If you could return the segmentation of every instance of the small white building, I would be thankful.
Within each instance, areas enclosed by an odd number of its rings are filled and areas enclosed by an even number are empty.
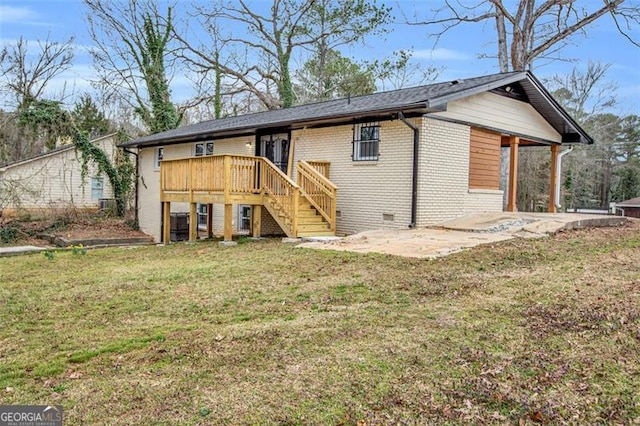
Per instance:
[[[87,177],[82,176],[80,155],[73,144],[67,144],[31,158],[0,166],[0,214],[6,216],[25,214],[45,215],[69,209],[98,209],[100,200],[113,198],[112,189],[106,176],[97,172],[95,165],[89,164]],[[115,133],[91,141],[104,150],[110,159],[114,159],[117,153]]]

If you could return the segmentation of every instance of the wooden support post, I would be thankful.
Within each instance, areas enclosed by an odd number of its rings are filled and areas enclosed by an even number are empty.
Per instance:
[[[291,225],[292,231],[292,238],[297,238],[298,234],[298,228],[299,210],[300,190],[297,188],[295,188],[293,194],[293,211],[292,216],[293,214]]]
[[[554,143],[551,147],[551,161],[549,197],[548,210],[549,213],[557,213],[557,209],[556,205],[559,204],[559,200],[556,199],[556,185],[558,184],[558,180],[562,178],[557,175],[557,166],[558,158],[560,150],[560,145]]]
[[[170,206],[170,202],[165,201],[162,204],[163,219],[162,240],[165,245],[168,245],[170,242],[170,237],[171,217],[170,213],[171,211]]]
[[[232,241],[232,213],[233,209],[232,208],[232,204],[225,204],[224,215],[224,241]]]
[[[198,237],[198,226],[197,207],[197,203],[190,203],[189,226],[189,242],[195,242]]]
[[[213,238],[213,204],[207,204],[207,238]]]
[[[231,158],[229,155],[225,155],[223,160],[224,172],[224,192],[225,214],[225,224],[226,222],[226,205],[229,201],[231,189]]]
[[[287,175],[291,178],[293,179],[293,175],[294,169],[293,164],[294,166],[295,139],[291,138],[289,145],[288,161],[287,168]]]
[[[518,169],[518,159],[519,137],[515,136],[510,136],[509,140],[510,146],[510,162],[509,177],[508,188],[507,211],[513,212],[517,212],[517,191]]]
[[[260,238],[261,234],[261,224],[262,210],[261,205],[251,205],[251,228],[252,236],[256,238]]]

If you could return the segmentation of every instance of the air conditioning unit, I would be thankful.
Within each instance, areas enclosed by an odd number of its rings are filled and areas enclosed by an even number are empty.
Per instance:
[[[116,199],[102,198],[98,200],[98,207],[99,211],[107,214],[111,214],[115,212],[116,208]]]

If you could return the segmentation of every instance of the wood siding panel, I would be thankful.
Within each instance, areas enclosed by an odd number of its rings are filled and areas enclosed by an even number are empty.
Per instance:
[[[500,170],[501,148],[501,135],[499,134],[476,128],[471,128],[470,140],[469,179],[469,189],[500,189]]]

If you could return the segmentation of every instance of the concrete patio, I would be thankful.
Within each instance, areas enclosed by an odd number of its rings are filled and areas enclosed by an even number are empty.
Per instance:
[[[430,228],[399,230],[375,230],[367,231],[342,238],[324,239],[304,239],[298,247],[318,249],[341,250],[365,253],[373,252],[419,258],[437,258],[482,244],[489,244],[516,238],[541,238],[562,230],[606,226],[619,226],[627,222],[626,218],[615,216],[563,213],[552,214],[544,213],[522,213],[502,212],[500,213],[477,213],[450,220]]]

